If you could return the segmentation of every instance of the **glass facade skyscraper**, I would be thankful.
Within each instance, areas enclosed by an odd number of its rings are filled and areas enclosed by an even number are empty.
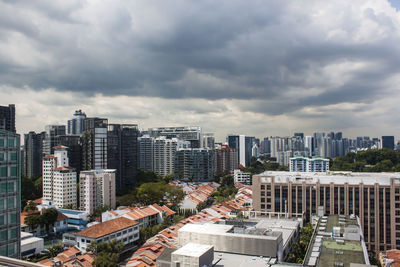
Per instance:
[[[13,132],[2,130],[0,128],[0,256],[5,256],[19,258],[20,256],[20,197],[21,199],[20,192],[20,158],[19,154],[20,146],[20,136]]]

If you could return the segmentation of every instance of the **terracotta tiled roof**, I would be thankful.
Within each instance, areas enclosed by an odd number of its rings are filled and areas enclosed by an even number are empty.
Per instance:
[[[79,253],[80,253],[80,250],[78,248],[74,247],[71,247],[65,250],[61,253],[59,254],[64,254],[65,256],[69,258],[74,257]]]
[[[38,198],[38,199],[32,201],[36,204],[42,204],[42,198]]]
[[[57,212],[58,216],[57,217],[57,221],[60,221],[68,219],[68,217],[62,213],[58,211]]]
[[[44,156],[44,159],[53,159],[57,158],[53,155],[48,155]]]
[[[81,231],[76,234],[78,236],[82,236],[90,238],[97,238],[116,232],[124,229],[139,224],[135,221],[131,220],[124,217],[119,217],[121,218],[112,219],[112,220],[100,223],[87,228]]]
[[[54,266],[54,262],[50,259],[46,259],[41,261],[38,263],[46,266]]]
[[[61,145],[57,145],[57,146],[52,147],[55,149],[68,149],[69,147]]]
[[[390,250],[386,251],[386,253],[387,256],[389,260],[390,259],[394,260],[394,262],[389,266],[394,267],[400,267],[400,250]]]

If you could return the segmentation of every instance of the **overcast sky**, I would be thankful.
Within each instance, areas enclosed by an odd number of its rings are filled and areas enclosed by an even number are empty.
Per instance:
[[[136,123],[141,128],[164,126],[200,125],[204,132],[214,132],[218,140],[223,140],[228,133],[248,134],[260,137],[274,135],[290,135],[294,132],[341,131],[347,136],[368,135],[372,136],[391,135],[400,136],[400,4],[398,0],[346,0],[324,1],[318,0],[268,1],[204,0],[200,1],[106,0],[98,1],[66,0],[0,0],[0,106],[15,102],[17,111],[17,131],[22,134],[31,130],[42,131],[46,124],[66,124],[76,109],[82,109],[89,116],[107,117],[112,123]]]

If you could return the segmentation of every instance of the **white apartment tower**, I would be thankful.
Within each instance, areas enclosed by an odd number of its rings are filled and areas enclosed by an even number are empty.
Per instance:
[[[190,148],[190,141],[185,141],[179,140],[176,138],[168,139],[163,136],[154,139],[154,144],[154,172],[162,176],[165,176],[170,174],[174,174],[174,163],[175,153],[178,148]]]
[[[105,206],[115,209],[116,203],[116,193],[115,176],[116,170],[105,169],[107,170],[98,170],[82,171],[80,174],[80,209],[92,214],[98,207]]]
[[[77,206],[76,184],[77,176],[75,169],[69,166],[68,151],[68,147],[64,146],[56,146],[54,149],[54,155],[48,155],[44,157],[43,162],[43,199],[45,200],[52,201],[55,206],[59,208],[69,205]]]

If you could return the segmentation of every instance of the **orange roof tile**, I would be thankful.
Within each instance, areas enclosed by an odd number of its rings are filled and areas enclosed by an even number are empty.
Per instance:
[[[38,263],[46,266],[53,266],[56,264],[50,259],[46,259],[41,261]]]
[[[58,146],[54,146],[53,149],[68,149],[69,147],[61,145],[56,145]]]
[[[87,228],[81,231],[76,234],[78,236],[83,236],[91,238],[98,238],[124,229],[139,224],[135,221],[131,220],[124,217],[120,217],[120,218],[113,219],[108,221],[97,224]]]
[[[75,247],[71,247],[65,250],[61,253],[58,255],[63,254],[67,257],[72,258],[70,257],[76,256],[76,254],[80,253],[80,250]]]

